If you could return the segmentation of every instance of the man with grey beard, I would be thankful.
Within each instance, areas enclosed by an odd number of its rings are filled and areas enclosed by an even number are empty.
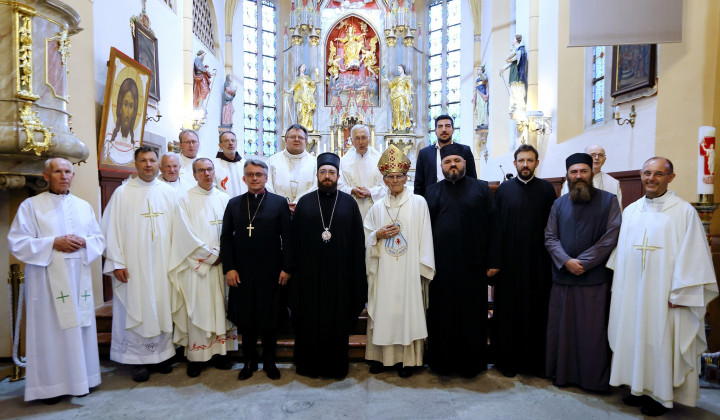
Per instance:
[[[545,244],[553,262],[553,283],[550,296],[547,333],[547,375],[557,387],[574,385],[591,392],[605,393],[609,391],[610,353],[607,338],[607,326],[610,285],[613,273],[606,266],[609,256],[617,243],[621,221],[620,207],[615,195],[594,187],[592,183],[592,157],[585,153],[576,153],[566,158],[567,180],[570,192],[556,200],[552,207],[545,232]]]

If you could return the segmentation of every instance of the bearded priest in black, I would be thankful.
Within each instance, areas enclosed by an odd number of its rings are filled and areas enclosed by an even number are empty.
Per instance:
[[[545,247],[545,229],[550,211],[557,196],[553,184],[534,175],[539,162],[537,150],[531,145],[523,144],[515,152],[514,164],[517,170],[517,176],[502,183],[496,191],[496,200],[500,217],[502,253],[502,270],[495,278],[493,332],[490,345],[494,349],[495,365],[506,377],[512,377],[519,373],[529,374],[541,377],[545,377],[545,349],[549,299],[552,282],[552,268],[550,256]]]
[[[357,203],[351,196],[338,190],[337,185],[340,158],[332,153],[322,153],[317,158],[318,190],[306,194],[298,201],[293,218],[293,229],[296,269],[290,282],[290,298],[291,314],[295,328],[294,361],[298,375],[313,377],[344,378],[348,372],[349,333],[358,321],[358,317],[367,300],[367,288],[363,223]]]
[[[500,265],[498,247],[499,226],[495,204],[487,182],[466,176],[466,163],[463,157],[463,148],[457,144],[449,144],[440,149],[442,169],[444,180],[428,187],[425,196],[429,209],[432,226],[436,268],[436,275],[429,288],[429,306],[427,311],[429,368],[441,375],[457,374],[470,379],[487,368],[487,294],[488,278],[498,273]]]
[[[280,378],[280,373],[275,364],[277,330],[286,307],[283,303],[283,289],[289,278],[293,264],[291,215],[285,198],[265,190],[268,168],[262,160],[247,159],[244,165],[243,181],[247,184],[248,192],[231,199],[226,208],[221,230],[221,256],[226,282],[229,287],[228,319],[235,324],[242,337],[242,349],[245,364],[237,379],[244,380],[250,378],[258,368],[257,340],[260,335],[263,347],[262,361],[264,370],[269,379],[275,380]]]

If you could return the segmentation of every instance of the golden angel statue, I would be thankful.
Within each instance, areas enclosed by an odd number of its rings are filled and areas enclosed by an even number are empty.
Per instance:
[[[376,78],[378,77],[377,72],[378,68],[376,55],[378,40],[377,35],[369,40],[370,46],[370,50],[364,49],[362,51],[363,63],[365,67],[366,71]]]
[[[301,64],[298,70],[297,75],[286,94],[293,94],[293,98],[297,115],[297,123],[301,124],[309,131],[314,131],[313,120],[314,113],[316,108],[316,104],[314,95],[317,83],[319,82],[319,70],[315,69],[315,78],[311,79],[308,75],[305,74],[306,68],[305,64]]]
[[[363,42],[361,42],[365,36],[364,32],[359,35],[354,35],[355,28],[351,25],[348,25],[346,35],[345,37],[338,37],[333,41],[340,41],[344,46],[344,65],[346,70],[353,70],[359,68],[360,64],[360,54],[363,47]]]
[[[410,75],[406,75],[406,69],[404,65],[398,65],[398,75],[391,81],[384,77],[383,78],[388,84],[390,92],[390,97],[392,112],[392,131],[406,131],[410,129],[412,124],[410,116],[410,112],[412,108],[412,80]]]
[[[339,76],[340,68],[339,66],[340,58],[337,54],[337,49],[332,41],[330,44],[330,51],[327,64],[328,66],[328,73],[332,76],[333,80],[337,80]]]

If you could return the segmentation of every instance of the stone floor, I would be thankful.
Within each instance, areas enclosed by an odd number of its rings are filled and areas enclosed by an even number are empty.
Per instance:
[[[129,367],[102,360],[103,383],[86,397],[66,397],[56,405],[48,406],[40,402],[23,402],[24,381],[10,382],[7,378],[0,382],[0,418],[95,419],[144,419],[148,418],[195,419],[203,418],[262,419],[447,419],[623,419],[642,418],[638,409],[624,406],[620,400],[627,390],[616,389],[608,396],[591,395],[574,388],[557,389],[546,380],[519,376],[508,380],[493,369],[471,380],[454,377],[439,377],[425,370],[408,379],[400,379],[394,371],[372,376],[363,363],[352,363],[349,377],[342,381],[310,379],[296,375],[294,367],[286,364],[279,366],[283,377],[277,381],[269,381],[261,370],[244,383],[237,380],[239,363],[230,371],[219,371],[208,367],[199,378],[187,378],[184,363],[178,363],[170,375],[152,374],[148,382],[137,384],[131,380]],[[720,389],[702,389],[698,407],[677,406],[662,419],[720,419]]]

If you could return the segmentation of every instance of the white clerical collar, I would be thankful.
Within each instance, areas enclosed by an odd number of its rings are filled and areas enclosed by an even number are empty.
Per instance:
[[[386,195],[387,199],[386,203],[388,207],[397,207],[405,203],[409,199],[411,194],[409,194],[407,186],[404,186],[402,191],[396,196],[393,196],[390,192],[389,188],[387,188],[387,193]]]
[[[514,177],[518,180],[523,183],[527,185],[527,184],[535,178],[534,173],[531,178],[527,180],[522,179],[520,176]]]
[[[287,149],[284,149],[283,152],[285,156],[287,159],[296,160],[300,160],[305,157],[308,153],[305,149],[303,152],[299,154],[294,154],[290,153]]]
[[[135,181],[141,186],[152,186],[156,185],[158,181],[157,178],[153,178],[153,180],[149,182],[143,181],[139,176],[135,178]]]

